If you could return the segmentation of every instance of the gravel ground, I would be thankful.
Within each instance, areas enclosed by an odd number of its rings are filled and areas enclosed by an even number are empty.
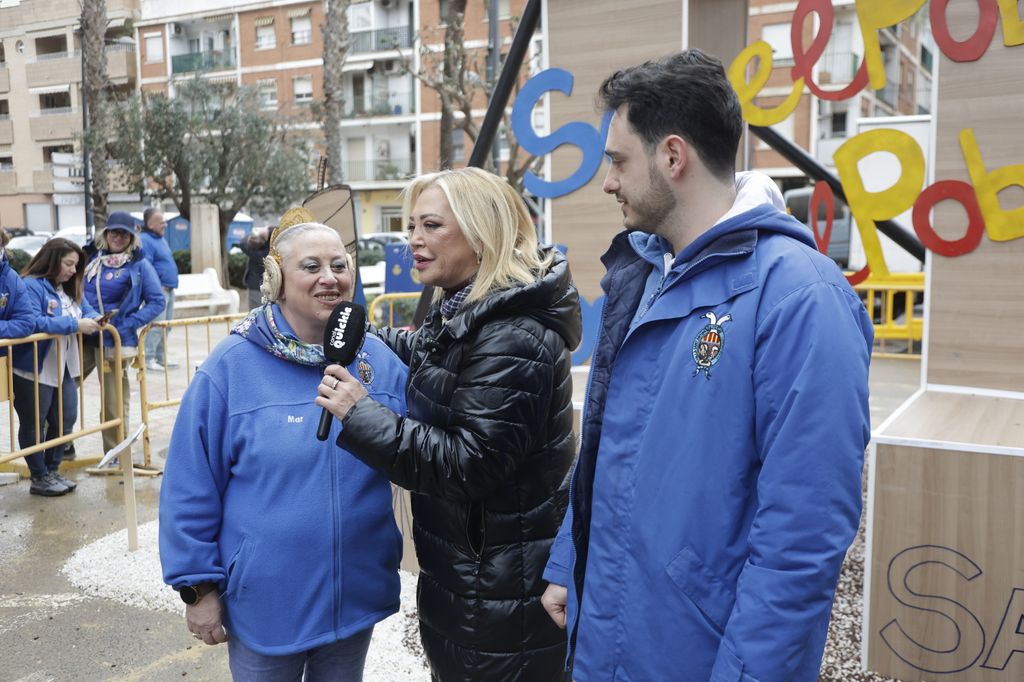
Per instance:
[[[862,624],[864,580],[866,500],[867,468],[862,485],[862,494],[865,509],[856,538],[849,550],[843,565],[833,607],[827,642],[819,675],[819,681],[838,682],[900,682],[894,679],[861,670]]]
[[[127,535],[125,529],[104,537],[76,551],[61,570],[71,582],[87,594],[115,600],[134,607],[184,614],[184,607],[177,595],[162,583],[157,542],[157,521],[138,526],[138,551],[127,552]],[[389,682],[403,680],[427,682],[429,676],[419,644],[418,623],[415,610],[415,593],[416,577],[404,570],[401,574],[401,611],[376,625],[367,659],[364,678],[369,682]]]
[[[122,530],[102,538],[80,549],[68,560],[62,571],[74,585],[89,595],[114,599],[134,607],[183,614],[182,602],[162,583],[157,546],[157,521],[139,526],[139,550],[133,553],[127,551],[126,531]],[[861,627],[863,603],[864,559],[864,519],[844,563],[834,604],[819,680],[830,682],[899,682],[861,669]],[[366,676],[367,682],[403,680],[426,681],[429,677],[420,644],[415,605],[415,575],[402,571],[401,611],[376,626],[367,661]]]

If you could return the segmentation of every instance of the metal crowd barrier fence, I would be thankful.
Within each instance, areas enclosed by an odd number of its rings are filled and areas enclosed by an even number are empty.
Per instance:
[[[103,378],[104,374],[113,373],[115,417],[90,427],[86,427],[85,418],[88,409],[83,372],[86,347],[81,333],[74,334],[79,354],[79,375],[76,380],[78,391],[78,428],[63,434],[63,402],[61,398],[64,379],[62,370],[57,379],[58,429],[57,437],[45,439],[39,426],[40,416],[39,394],[40,378],[39,369],[40,359],[39,342],[61,340],[65,335],[39,333],[17,339],[0,339],[0,402],[8,401],[8,420],[7,427],[11,452],[0,456],[0,465],[6,465],[18,459],[114,427],[119,444],[125,439],[125,416],[123,412],[122,380],[124,371],[120,338],[114,326],[106,326],[98,335],[98,346],[104,348],[104,335],[109,334],[113,341],[109,358],[103,352],[96,373],[99,386],[99,406],[104,405],[107,399]],[[21,449],[16,440],[17,426],[15,416],[13,350],[15,346],[32,345],[33,363],[32,379],[34,412],[36,431],[35,444]],[[120,469],[124,478],[124,489],[129,551],[137,549],[137,522],[132,457],[123,455],[119,459]],[[57,366],[64,368],[62,344],[56,344]]]
[[[874,325],[875,339],[875,348],[873,355],[877,357],[919,359],[921,354],[920,346],[923,336],[924,321],[916,307],[923,302],[925,287],[924,273],[893,274],[882,281],[874,281],[871,277],[854,287],[863,300],[868,313]],[[905,352],[898,350],[905,345]]]
[[[224,325],[224,334],[228,334],[234,323],[244,318],[247,313],[237,313],[159,321],[140,331],[138,348],[140,370],[139,375],[141,419],[147,426],[143,436],[144,463],[147,468],[151,468],[151,420],[153,412],[159,409],[178,406],[181,402],[182,396],[193,376],[198,365],[195,361],[199,355],[189,332],[189,328],[202,328],[201,332],[205,340],[200,342],[199,349],[203,351],[202,360],[208,355],[221,337],[213,338],[213,328],[217,325]],[[183,329],[185,360],[180,370],[170,370],[165,365],[162,371],[162,398],[151,400],[150,393],[154,387],[150,385],[150,380],[145,353],[145,337],[149,334],[158,333],[163,335],[163,348],[168,349],[168,334],[171,329]],[[172,388],[172,373],[181,372],[184,378],[183,388],[176,380]]]
[[[412,325],[416,307],[420,297],[420,292],[405,292],[380,294],[373,299],[368,306],[367,317],[370,322],[376,326],[403,327]]]

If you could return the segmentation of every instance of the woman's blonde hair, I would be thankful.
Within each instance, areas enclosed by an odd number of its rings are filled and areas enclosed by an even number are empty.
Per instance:
[[[504,179],[478,168],[469,167],[460,169],[439,171],[417,177],[404,191],[403,213],[408,222],[418,197],[430,187],[437,186],[445,195],[463,235],[477,255],[480,265],[466,304],[478,300],[493,292],[535,282],[551,264],[553,256],[540,254],[535,227],[523,200]],[[435,301],[444,295],[439,288],[435,293]]]
[[[282,262],[291,249],[295,239],[307,233],[326,231],[338,238],[340,244],[341,238],[337,231],[330,227],[321,223],[312,222],[287,225],[279,225],[270,238],[270,254],[264,258],[264,273],[260,288],[263,303],[276,302],[280,299],[283,288],[283,272],[281,266]],[[353,270],[353,260],[346,250],[345,254],[349,270]],[[353,285],[357,273],[352,271]]]

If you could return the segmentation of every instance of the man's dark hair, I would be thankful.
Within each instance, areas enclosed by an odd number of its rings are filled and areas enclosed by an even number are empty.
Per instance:
[[[156,213],[163,213],[160,209],[156,207],[150,207],[146,208],[143,214],[143,230],[149,227],[148,223],[151,216]]]
[[[628,121],[650,151],[667,135],[679,135],[695,148],[702,161],[713,174],[724,180],[732,180],[739,141],[742,133],[742,115],[737,96],[727,77],[721,61],[696,49],[691,49],[660,59],[618,71],[603,82],[599,90],[599,98],[608,109],[615,111],[625,104]]]

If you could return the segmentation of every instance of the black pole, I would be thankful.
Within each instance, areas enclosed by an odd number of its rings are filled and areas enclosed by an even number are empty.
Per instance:
[[[80,47],[81,61],[81,85],[80,89],[81,99],[83,134],[82,138],[84,206],[86,226],[86,239],[92,239],[95,226],[91,195],[91,179],[88,140],[88,91],[86,81],[86,75],[84,49],[84,44]],[[80,34],[84,41],[84,31]]]
[[[488,108],[472,151],[468,165],[474,167],[482,167],[493,143],[504,111],[507,105],[531,40],[539,24],[542,0],[529,0],[519,24],[500,76],[489,101]],[[417,329],[422,323],[430,307],[433,296],[433,286],[424,286],[414,317],[413,324]]]
[[[749,130],[812,179],[826,181],[835,196],[848,205],[840,180],[801,148],[769,127],[750,125]],[[911,255],[923,263],[925,259],[925,248],[915,235],[894,220],[876,222],[878,229]]]
[[[486,68],[488,83],[495,83],[498,72],[500,57],[499,4],[498,0],[488,0],[489,40],[489,49]],[[496,141],[490,146],[492,163],[495,169],[499,169],[500,157],[499,146]]]

